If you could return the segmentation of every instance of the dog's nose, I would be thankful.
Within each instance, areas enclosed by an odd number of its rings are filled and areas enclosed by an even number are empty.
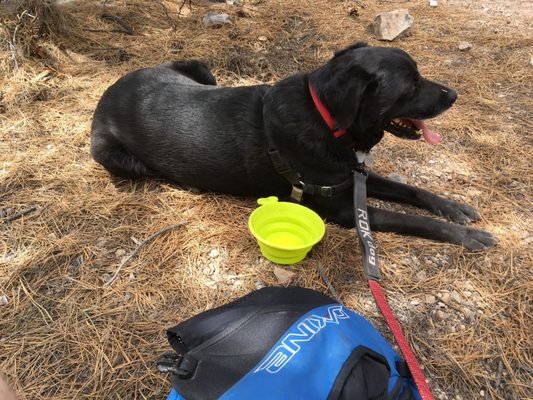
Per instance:
[[[449,103],[452,104],[456,101],[457,97],[457,93],[455,90],[448,88],[446,89],[442,89],[442,90],[446,95],[446,97]]]

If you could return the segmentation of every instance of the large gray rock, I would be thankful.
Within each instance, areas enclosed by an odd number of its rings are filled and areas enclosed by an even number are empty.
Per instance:
[[[414,21],[414,17],[409,14],[408,10],[404,9],[400,9],[380,14],[375,18],[373,22],[369,27],[370,31],[380,40],[391,41],[398,37],[407,34]]]

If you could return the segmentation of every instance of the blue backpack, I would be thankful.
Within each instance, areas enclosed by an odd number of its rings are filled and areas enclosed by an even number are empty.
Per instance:
[[[300,287],[268,287],[254,292],[222,307],[207,311],[181,323],[167,331],[168,340],[174,352],[163,355],[157,362],[158,370],[172,373],[172,389],[166,400],[271,400],[275,399],[330,400],[357,400],[369,399],[398,400],[421,399],[405,363],[367,320],[321,293]]]

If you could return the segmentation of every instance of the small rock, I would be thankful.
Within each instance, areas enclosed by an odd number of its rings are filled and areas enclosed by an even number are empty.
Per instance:
[[[218,286],[217,282],[212,280],[205,282],[205,286],[206,286],[211,289],[216,289]]]
[[[410,301],[410,305],[415,306],[419,306],[417,305],[421,304],[421,300],[416,298],[414,298],[414,299]]]
[[[531,55],[530,60],[530,65],[533,66],[533,55]]]
[[[269,39],[265,36],[259,36],[258,39],[259,41],[263,41],[264,42],[268,40]]]
[[[439,320],[444,321],[448,319],[449,318],[449,314],[444,312],[440,310],[438,311],[437,311],[436,315]]]
[[[426,295],[425,298],[425,302],[428,304],[434,304],[436,300],[436,297],[432,295]]]
[[[433,7],[437,7],[438,5],[438,1],[436,0],[429,0],[429,6]]]
[[[455,302],[460,304],[462,301],[462,299],[460,295],[457,291],[453,290],[451,293],[451,299]]]
[[[407,178],[395,172],[394,172],[387,175],[387,178],[391,180],[405,184],[407,183]]]
[[[210,258],[216,258],[220,255],[219,254],[218,250],[214,249],[213,249],[208,253],[210,254],[208,254]]]
[[[274,269],[274,273],[277,279],[280,284],[290,284],[294,278],[296,274],[294,272],[288,271],[279,267],[275,267]]]
[[[45,147],[49,150],[50,150],[54,148],[55,147],[51,144],[49,144]]]
[[[8,297],[4,295],[3,295],[1,296],[0,297],[0,305],[7,305],[9,302]]]
[[[464,287],[469,290],[472,291],[474,290],[474,287],[471,281],[470,280],[466,280],[464,283]]]
[[[466,319],[472,319],[475,315],[475,313],[471,310],[467,308],[463,308],[462,312]]]
[[[226,3],[229,5],[241,4],[241,1],[239,0],[226,0]]]
[[[472,44],[468,42],[464,41],[463,41],[459,43],[458,47],[460,51],[467,51],[471,49],[472,48]]]
[[[208,12],[206,16],[204,16],[203,21],[204,26],[206,27],[217,26],[221,26],[227,24],[231,24],[231,21],[229,15],[225,13],[222,13]]]
[[[421,282],[427,279],[427,273],[424,271],[426,270],[422,270],[418,272],[415,277],[418,282]]]
[[[444,293],[441,297],[441,301],[446,304],[449,304],[450,302],[451,297],[450,293]]]
[[[406,9],[400,9],[380,14],[377,16],[369,27],[370,31],[380,40],[391,41],[403,35],[407,34],[414,21],[414,19]]]
[[[115,256],[118,257],[123,257],[126,253],[127,252],[123,249],[118,249],[117,251],[116,249]]]
[[[265,283],[259,280],[255,282],[255,286],[256,290],[262,289],[262,288],[266,287]]]

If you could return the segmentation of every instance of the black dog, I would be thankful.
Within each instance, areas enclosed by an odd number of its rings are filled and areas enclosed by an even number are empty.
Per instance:
[[[422,135],[430,143],[438,142],[439,136],[428,129],[423,120],[439,115],[453,104],[457,96],[454,90],[421,77],[414,62],[408,54],[399,49],[376,47],[358,43],[339,52],[327,63],[311,73],[294,75],[272,86],[262,85],[247,87],[219,87],[207,66],[199,61],[178,61],[136,71],[124,76],[104,93],[96,109],[92,126],[91,152],[94,159],[115,175],[129,178],[162,177],[186,187],[245,196],[303,196],[303,202],[329,221],[348,227],[354,227],[351,171],[370,149],[380,141],[386,130],[402,138],[415,139]],[[472,250],[484,249],[495,244],[496,239],[487,232],[427,217],[401,214],[370,207],[369,218],[373,229],[412,235],[463,245]],[[428,192],[369,173],[367,186],[368,196],[415,205],[461,224],[479,219],[479,214],[470,206],[445,199]]]

